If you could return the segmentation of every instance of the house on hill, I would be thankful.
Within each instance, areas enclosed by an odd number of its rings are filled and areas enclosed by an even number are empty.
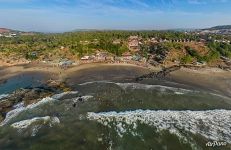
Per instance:
[[[152,44],[158,44],[159,43],[157,39],[155,38],[151,38],[150,41]]]
[[[120,39],[116,39],[113,41],[113,45],[114,43],[116,45],[121,43],[121,40]]]
[[[135,52],[136,52],[140,50],[139,41],[139,37],[137,36],[130,36],[128,40],[128,47],[130,51]]]
[[[84,56],[80,59],[84,61],[89,60],[90,56]]]
[[[97,61],[105,61],[108,55],[108,53],[106,52],[100,52],[100,51],[96,53],[96,57]]]
[[[126,52],[122,54],[122,59],[125,60],[131,60],[133,58],[131,53],[130,52]]]

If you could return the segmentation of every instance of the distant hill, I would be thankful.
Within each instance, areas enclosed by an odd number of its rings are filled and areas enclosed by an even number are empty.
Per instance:
[[[0,34],[1,34],[5,36],[9,36],[11,34],[22,35],[26,36],[27,35],[32,35],[39,34],[39,32],[28,32],[16,30],[5,28],[1,28],[0,26]]]
[[[202,28],[201,33],[207,33],[216,34],[227,35],[231,35],[231,25],[221,25],[220,26],[216,26],[209,28],[203,29]]]
[[[216,26],[209,28],[205,29],[208,30],[226,30],[224,29],[229,30],[231,30],[231,25],[219,25],[221,26]]]
[[[4,28],[0,28],[0,33],[8,33],[12,31],[11,29]]]
[[[0,26],[0,34],[14,33],[26,33],[23,31],[16,30],[5,28],[1,28]]]

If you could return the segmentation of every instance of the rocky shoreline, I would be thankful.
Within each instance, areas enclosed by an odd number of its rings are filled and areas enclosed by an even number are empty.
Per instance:
[[[142,81],[144,79],[148,79],[153,78],[162,79],[169,75],[172,72],[179,70],[183,68],[185,68],[193,70],[205,69],[206,67],[207,66],[203,66],[187,65],[175,65],[173,66],[164,68],[160,71],[156,72],[156,71],[146,74],[143,75],[136,78],[135,80],[138,81]],[[217,70],[218,69],[220,69],[224,71],[231,71],[231,66],[224,67],[222,66],[218,66]]]
[[[19,89],[8,95],[7,96],[0,99],[0,123],[5,118],[7,113],[15,108],[16,106],[17,105],[21,103],[25,106],[35,103],[41,100],[42,98],[51,96],[52,95],[63,92],[70,91],[70,90],[64,82],[50,81],[47,82],[47,83],[37,87],[31,87],[23,88]]]

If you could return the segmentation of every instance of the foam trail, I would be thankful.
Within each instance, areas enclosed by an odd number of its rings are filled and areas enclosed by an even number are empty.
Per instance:
[[[102,81],[97,81],[87,82],[79,84],[80,85],[82,86],[96,83],[106,83],[107,84],[114,83],[116,82],[112,82],[104,80]]]
[[[159,90],[163,92],[167,90],[173,91],[175,94],[180,95],[185,94],[191,92],[198,92],[200,91],[195,91],[187,89],[171,87],[170,86],[156,85],[143,84],[137,83],[119,83],[107,81],[95,81],[91,82],[88,82],[80,84],[78,85],[84,86],[82,85],[87,85],[97,83],[114,84],[115,84],[125,90],[128,89],[145,89],[143,90],[154,89]]]
[[[151,89],[155,89],[165,92],[163,91],[169,90],[175,92],[175,94],[182,94],[192,92],[197,92],[199,91],[194,91],[186,89],[181,88],[177,88],[168,86],[158,85],[150,85],[146,84],[134,83],[115,83],[119,86],[125,90],[128,89],[142,89],[146,90]]]
[[[67,91],[69,92],[65,92],[58,94],[52,96],[53,99],[60,99],[66,95],[73,95],[78,94],[78,91]]]
[[[110,127],[114,127],[120,136],[127,132],[132,132],[125,126],[127,125],[131,126],[134,130],[138,127],[138,123],[145,124],[156,128],[158,133],[163,130],[168,130],[170,133],[175,134],[180,138],[184,137],[183,131],[189,132],[193,134],[198,134],[208,139],[216,141],[224,141],[231,144],[231,110],[218,110],[196,111],[166,111],[158,110],[160,111],[148,110],[135,110],[137,111],[115,112],[105,112],[97,113],[89,112],[87,116],[88,120],[95,120],[100,123],[106,126]]]

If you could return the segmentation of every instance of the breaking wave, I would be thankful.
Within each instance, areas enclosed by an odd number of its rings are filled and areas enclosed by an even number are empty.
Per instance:
[[[0,100],[9,96],[9,94],[1,94],[0,96]]]
[[[164,130],[168,130],[171,134],[175,134],[181,139],[187,140],[188,139],[185,135],[185,133],[199,134],[205,138],[216,141],[224,141],[231,144],[231,110],[219,110],[197,111],[165,111],[161,110],[157,111],[151,110],[135,110],[137,111],[114,112],[105,112],[97,113],[89,112],[87,116],[88,120],[95,120],[100,123],[111,128],[113,127],[117,131],[118,135],[122,137],[125,133],[130,132],[134,135],[138,135],[135,132],[139,124],[144,124],[156,128],[157,132],[163,131]],[[129,125],[132,128],[128,128]]]
[[[17,122],[12,124],[11,127],[16,128],[20,133],[24,131],[24,130],[30,128],[31,126],[31,136],[35,136],[36,134],[39,130],[41,128],[44,126],[48,126],[51,127],[56,124],[59,124],[60,122],[59,118],[55,117],[45,116],[47,117],[37,117],[30,119]]]
[[[12,110],[7,113],[5,118],[3,122],[0,123],[0,126],[4,126],[4,125],[8,124],[11,119],[16,117],[21,113],[27,110],[33,109],[39,106],[47,103],[56,101],[63,97],[63,96],[71,94],[75,94],[79,92],[76,91],[71,91],[73,92],[66,92],[59,94],[53,95],[52,97],[48,97],[44,98],[36,103],[31,104],[25,107],[23,106],[25,105],[21,104],[15,105],[15,109]]]

